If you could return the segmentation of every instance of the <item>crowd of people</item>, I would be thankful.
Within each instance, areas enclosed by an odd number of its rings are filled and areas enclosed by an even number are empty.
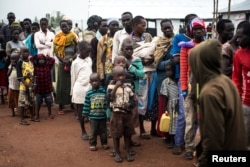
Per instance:
[[[250,24],[247,20],[239,23],[235,31],[233,22],[228,19],[221,19],[216,23],[217,39],[206,38],[206,26],[203,20],[195,14],[189,14],[184,17],[184,31],[178,34],[173,33],[173,25],[171,19],[163,19],[160,23],[162,35],[154,37],[146,32],[147,22],[143,16],[133,16],[131,12],[125,12],[121,14],[121,18],[112,18],[104,19],[100,16],[95,15],[88,17],[86,30],[80,30],[75,23],[74,30],[72,20],[65,16],[60,22],[60,31],[55,33],[49,30],[48,20],[42,17],[39,23],[33,22],[28,18],[24,19],[22,25],[15,21],[15,14],[11,11],[7,16],[9,23],[1,28],[0,39],[1,45],[0,56],[0,83],[1,89],[7,88],[8,104],[13,117],[18,111],[20,115],[20,125],[27,125],[31,123],[25,119],[28,115],[31,121],[40,122],[40,106],[45,102],[48,109],[48,118],[54,119],[56,113],[63,116],[65,108],[68,104],[80,123],[81,131],[81,139],[89,141],[89,148],[92,152],[97,150],[97,136],[100,135],[100,143],[103,149],[109,149],[107,137],[113,137],[113,148],[110,154],[118,164],[123,161],[120,149],[120,138],[124,137],[127,162],[133,161],[135,153],[133,147],[141,145],[138,141],[134,141],[135,129],[139,127],[139,136],[143,139],[149,139],[153,136],[164,137],[167,145],[174,155],[180,155],[184,152],[184,159],[193,160],[196,151],[197,160],[195,166],[208,166],[208,151],[231,150],[250,150]],[[161,131],[159,125],[163,114],[170,115],[170,125],[168,131]],[[150,121],[150,132],[145,131],[144,120]],[[51,107],[54,102],[58,105],[58,111],[53,111]],[[200,140],[195,143],[195,135],[200,132]],[[89,120],[90,130],[86,130],[85,125]],[[120,20],[123,28],[119,28]]]

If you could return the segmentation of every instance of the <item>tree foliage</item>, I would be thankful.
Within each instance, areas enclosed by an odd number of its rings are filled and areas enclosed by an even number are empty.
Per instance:
[[[45,16],[49,21],[49,25],[53,25],[53,27],[58,27],[60,22],[64,16],[60,11],[56,11],[56,16],[52,16],[52,15],[48,13],[47,12]]]

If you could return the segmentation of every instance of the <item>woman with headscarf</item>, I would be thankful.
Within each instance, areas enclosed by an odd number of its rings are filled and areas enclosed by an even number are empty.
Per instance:
[[[84,40],[90,43],[92,39],[96,36],[96,33],[98,29],[98,22],[99,22],[103,19],[99,16],[97,15],[93,15],[89,17],[87,21],[87,29],[82,32],[79,33],[79,41],[83,41]]]
[[[72,104],[71,101],[70,91],[71,89],[71,80],[70,69],[71,63],[75,57],[77,43],[77,39],[75,34],[71,31],[70,31],[67,20],[62,20],[60,23],[60,27],[62,31],[57,34],[56,35],[53,42],[54,44],[54,52],[58,59],[59,59],[59,63],[57,79],[56,86],[56,97],[55,102],[59,105],[59,109],[58,114],[64,114],[63,107],[64,105]],[[71,105],[72,110],[73,106]]]

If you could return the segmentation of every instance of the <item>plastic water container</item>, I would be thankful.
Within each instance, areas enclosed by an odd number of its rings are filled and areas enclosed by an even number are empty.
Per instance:
[[[160,120],[159,129],[161,132],[169,132],[170,122],[170,117],[167,113],[163,113]]]

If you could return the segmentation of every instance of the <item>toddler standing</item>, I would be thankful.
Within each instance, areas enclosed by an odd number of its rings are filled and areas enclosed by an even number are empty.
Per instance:
[[[175,80],[175,66],[174,62],[169,62],[166,66],[166,72],[167,78],[162,82],[160,92],[160,98],[163,98],[165,106],[164,107],[164,111],[168,113],[165,113],[170,115],[170,129],[169,127],[170,143],[168,144],[168,148],[173,148],[175,143],[174,142],[174,136],[176,132],[177,122],[178,110],[179,112],[178,104],[179,106],[178,99],[178,82],[176,78]],[[160,109],[158,113],[158,122],[159,122],[162,114],[163,114]],[[158,123],[158,126],[159,128],[159,124]]]
[[[35,90],[36,95],[36,99],[35,120],[33,121],[38,122],[40,121],[39,116],[40,118],[40,113],[39,115],[41,105],[44,99],[48,109],[48,116],[50,119],[54,119],[54,116],[51,111],[51,105],[53,102],[52,91],[53,91],[52,87],[51,74],[50,72],[54,65],[55,59],[51,57],[43,55],[44,54],[39,54],[35,57],[32,57],[31,60],[33,60],[35,69],[36,83],[37,84]]]
[[[9,82],[8,97],[8,104],[10,109],[11,107],[12,112],[12,116],[15,116],[15,109],[17,109],[18,105],[19,87],[19,81],[17,79],[17,72],[16,68],[17,62],[18,61],[20,56],[20,52],[15,51],[11,53],[10,58],[10,64],[7,74]]]
[[[95,151],[98,149],[96,148],[97,142],[97,135],[100,135],[101,142],[103,149],[107,149],[109,148],[107,144],[107,136],[106,123],[107,119],[106,112],[106,93],[105,89],[101,86],[101,81],[100,76],[96,73],[94,73],[90,75],[90,84],[92,85],[92,89],[89,90],[86,95],[82,114],[84,118],[85,117],[88,116],[90,120],[90,134],[89,139],[90,149],[91,151]]]
[[[135,106],[135,102],[133,89],[128,84],[124,84],[126,76],[125,70],[123,67],[119,66],[115,66],[113,69],[112,76],[113,74],[114,81],[109,83],[107,90],[107,99],[110,103],[109,104],[112,109],[111,122],[111,136],[113,137],[113,141],[115,153],[115,157],[114,158],[115,162],[122,162],[122,160],[119,147],[120,147],[120,139],[123,135],[124,137],[126,152],[127,156],[126,157],[129,162],[134,160],[133,156],[130,153],[131,140],[131,136],[134,134],[134,130],[132,116],[132,111],[131,111]]]

